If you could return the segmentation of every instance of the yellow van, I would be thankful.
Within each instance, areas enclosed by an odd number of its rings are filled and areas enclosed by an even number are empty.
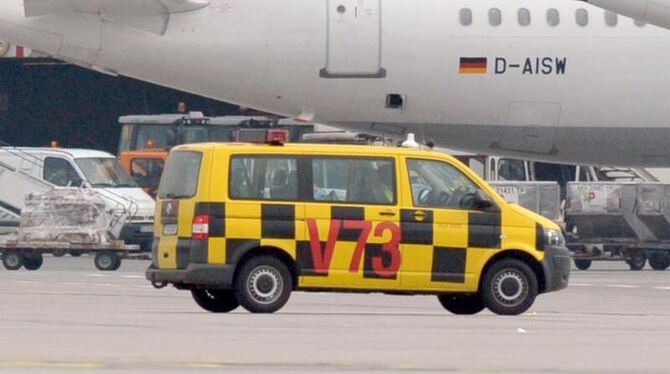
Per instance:
[[[397,294],[434,294],[446,310],[458,314],[475,314],[486,308],[497,314],[516,315],[528,310],[538,294],[564,289],[568,284],[570,260],[560,228],[551,221],[504,200],[471,170],[450,156],[432,151],[390,147],[270,143],[266,144],[229,143],[184,145],[174,148],[170,154],[159,188],[152,263],[145,275],[157,289],[171,284],[180,289],[190,290],[197,304],[211,312],[230,312],[240,305],[253,313],[272,313],[284,306],[292,291],[383,292]]]

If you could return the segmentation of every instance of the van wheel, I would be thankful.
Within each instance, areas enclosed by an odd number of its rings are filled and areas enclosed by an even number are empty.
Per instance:
[[[120,265],[120,261],[121,261],[119,257],[116,253],[107,251],[106,251],[96,253],[94,260],[95,266],[98,270],[103,271],[113,271],[117,269]]]
[[[226,313],[235,310],[240,305],[232,290],[197,289],[192,289],[191,292],[193,298],[200,307],[212,313]]]
[[[504,315],[518,315],[529,309],[532,305],[538,293],[538,282],[535,274],[530,267],[521,261],[513,259],[503,259],[495,263],[489,268],[484,276],[481,286],[481,294],[484,305],[495,314]]]
[[[23,258],[23,265],[26,270],[33,271],[40,269],[43,264],[43,259],[42,255],[39,255],[35,256],[27,256]]]
[[[575,259],[574,262],[575,266],[580,270],[587,270],[591,267],[592,263],[592,260],[579,259]]]
[[[19,270],[23,265],[23,256],[17,251],[11,250],[3,252],[2,258],[2,262],[4,266],[7,270]]]
[[[236,277],[234,290],[237,298],[241,305],[247,310],[253,313],[273,313],[282,308],[288,300],[293,286],[293,280],[287,267],[283,262],[276,258],[271,256],[258,256],[251,258],[243,263]]]
[[[446,294],[444,295],[438,295],[438,299],[441,305],[448,311],[457,315],[472,315],[481,312],[485,307],[479,295],[460,295]]]

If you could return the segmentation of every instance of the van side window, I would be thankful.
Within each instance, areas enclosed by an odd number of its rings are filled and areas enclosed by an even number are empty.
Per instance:
[[[316,201],[333,202],[343,202],[359,204],[396,204],[396,180],[394,162],[390,159],[354,158],[324,157],[324,158],[312,158],[313,194],[312,198]]]
[[[298,200],[298,188],[297,163],[295,157],[249,156],[233,156],[230,168],[229,189],[231,198],[236,199],[277,200]]]
[[[79,187],[83,184],[81,179],[69,161],[61,158],[51,157],[47,157],[44,162],[43,179],[59,187]]]
[[[476,184],[460,171],[451,165],[444,162],[429,160],[413,159],[409,159],[408,162],[409,175],[414,206],[419,207],[431,207],[469,210],[471,206],[473,194],[479,189]]]

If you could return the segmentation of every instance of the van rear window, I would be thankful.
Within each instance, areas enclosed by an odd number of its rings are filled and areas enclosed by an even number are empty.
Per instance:
[[[201,153],[189,151],[172,152],[168,159],[166,167],[161,180],[158,195],[160,199],[178,199],[191,198],[196,194],[199,174],[202,157]]]

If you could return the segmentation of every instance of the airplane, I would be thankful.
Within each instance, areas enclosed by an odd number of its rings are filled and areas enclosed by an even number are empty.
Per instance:
[[[619,16],[583,2],[560,0],[75,0],[1,0],[0,5],[0,37],[72,63],[111,75],[122,75],[244,106],[307,121],[312,121],[360,131],[402,137],[415,132],[418,138],[453,149],[557,162],[625,166],[667,166],[670,162],[670,76],[667,71],[670,61],[668,30]]]

